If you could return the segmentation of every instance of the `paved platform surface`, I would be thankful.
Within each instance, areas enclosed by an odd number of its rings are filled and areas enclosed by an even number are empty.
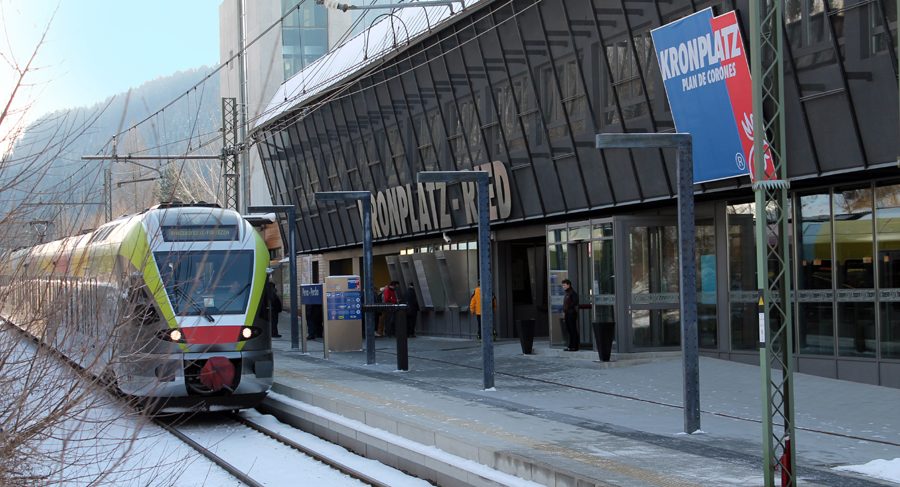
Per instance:
[[[677,353],[639,355],[602,364],[594,351],[564,352],[538,339],[534,355],[523,355],[518,341],[502,340],[495,343],[495,390],[483,390],[482,351],[479,341],[424,337],[409,339],[409,372],[397,372],[395,340],[388,338],[376,339],[376,365],[367,365],[364,351],[333,353],[324,360],[321,340],[308,342],[308,353],[291,350],[288,334],[274,341],[276,356],[274,393],[307,402],[315,407],[289,412],[302,418],[296,422],[327,438],[443,485],[486,485],[515,484],[507,478],[486,476],[478,464],[544,485],[687,486],[762,485],[760,368],[702,356],[700,362],[701,434],[683,435],[681,358]],[[795,378],[797,437],[795,443],[801,485],[855,486],[896,485],[832,470],[833,466],[863,464],[875,459],[900,458],[900,390],[798,374]],[[443,452],[465,465],[454,469],[452,460],[441,460]],[[375,430],[355,428],[351,424],[363,424]]]

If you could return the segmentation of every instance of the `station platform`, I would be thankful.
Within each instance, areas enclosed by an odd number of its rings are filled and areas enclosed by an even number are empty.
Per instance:
[[[682,366],[679,353],[641,354],[600,362],[595,351],[565,352],[536,339],[533,354],[523,355],[518,339],[495,341],[495,388],[483,391],[482,344],[472,340],[424,337],[409,339],[409,372],[397,372],[396,340],[389,338],[376,339],[376,365],[366,365],[365,351],[334,353],[324,360],[321,339],[308,342],[306,354],[291,349],[288,335],[275,341],[275,385],[263,408],[309,431],[355,451],[441,485],[664,486],[762,486],[762,405],[759,367],[704,357],[700,358],[701,433],[683,435]],[[872,460],[900,458],[899,390],[795,374],[797,468],[801,485],[854,486],[897,485],[833,469],[837,466],[864,464]]]

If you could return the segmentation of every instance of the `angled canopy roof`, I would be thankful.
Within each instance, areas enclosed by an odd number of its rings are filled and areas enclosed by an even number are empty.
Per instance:
[[[370,27],[309,65],[282,84],[259,119],[254,123],[254,129],[258,129],[273,120],[314,98],[321,93],[355,76],[367,67],[377,64],[400,47],[409,45],[441,27],[450,19],[467,12],[471,6],[487,0],[464,0],[451,6],[440,6],[384,10],[385,14],[394,13],[382,17]]]

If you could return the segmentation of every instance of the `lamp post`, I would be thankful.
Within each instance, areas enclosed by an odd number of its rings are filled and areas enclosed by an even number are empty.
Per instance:
[[[272,206],[252,206],[248,207],[248,212],[281,213],[286,213],[288,218],[288,241],[289,263],[289,278],[291,309],[291,348],[294,350],[298,349],[301,336],[302,336],[302,352],[306,354],[307,350],[306,335],[301,333],[297,316],[297,308],[298,304],[296,254],[295,235],[296,211],[294,205],[276,205]]]
[[[683,377],[684,425],[685,433],[692,434],[700,429],[699,380],[699,368],[696,289],[695,238],[693,182],[692,137],[689,133],[648,133],[626,134],[596,134],[596,149],[676,148],[677,152],[679,256],[681,269],[680,274],[680,295],[681,337],[683,356]]]
[[[492,339],[493,327],[493,287],[491,271],[490,253],[489,188],[489,173],[485,171],[425,171],[417,173],[417,182],[444,182],[448,183],[463,182],[476,182],[478,187],[478,238],[480,286],[481,292],[481,314],[482,318],[481,327],[483,362],[483,385],[485,390],[494,388],[494,359]]]
[[[372,268],[373,267],[372,244],[371,213],[371,191],[333,191],[331,192],[315,192],[315,201],[360,201],[362,205],[363,221],[363,267],[364,307],[374,303]],[[364,318],[366,353],[366,365],[372,365],[376,364],[374,332],[375,325],[373,312],[365,307]]]

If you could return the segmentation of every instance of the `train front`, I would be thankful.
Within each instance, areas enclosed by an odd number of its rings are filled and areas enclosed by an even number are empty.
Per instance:
[[[253,407],[263,399],[272,385],[273,359],[267,305],[263,298],[270,255],[261,237],[237,212],[216,208],[193,207],[178,207],[150,210],[142,225],[148,235],[149,259],[142,273],[147,296],[159,316],[147,321],[159,324],[141,335],[150,341],[149,354],[140,353],[144,380],[135,382],[136,390],[126,390],[120,385],[124,392],[151,399],[150,406],[161,411],[222,410]]]

